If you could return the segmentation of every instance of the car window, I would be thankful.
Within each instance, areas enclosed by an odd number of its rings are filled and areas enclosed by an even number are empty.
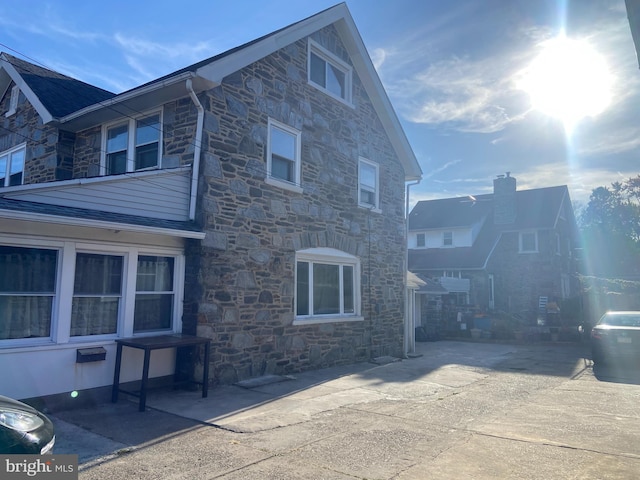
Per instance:
[[[604,316],[599,323],[602,325],[630,327],[640,327],[640,313],[636,315],[630,314],[632,315],[619,315],[613,314]]]

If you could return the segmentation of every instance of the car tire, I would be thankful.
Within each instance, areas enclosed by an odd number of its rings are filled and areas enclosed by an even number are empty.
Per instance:
[[[594,349],[593,351],[592,349],[592,361],[594,365],[603,365],[605,362],[604,355],[598,350]]]

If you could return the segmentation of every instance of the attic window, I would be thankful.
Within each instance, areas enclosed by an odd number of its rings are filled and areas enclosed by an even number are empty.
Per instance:
[[[308,54],[308,80],[310,84],[323,91],[331,96],[351,105],[352,99],[351,88],[352,90],[352,68],[347,64],[315,42],[310,40]]]
[[[18,86],[14,85],[11,90],[10,99],[9,109],[4,116],[8,117],[16,113],[18,104],[19,95],[20,91]]]

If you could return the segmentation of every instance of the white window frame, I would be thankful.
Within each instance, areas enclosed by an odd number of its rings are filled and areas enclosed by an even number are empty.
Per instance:
[[[167,248],[151,248],[140,245],[123,246],[94,243],[85,243],[63,240],[28,239],[21,236],[4,235],[0,237],[0,245],[19,246],[58,250],[56,289],[53,301],[50,338],[27,338],[0,340],[0,352],[10,348],[52,345],[59,345],[78,344],[99,343],[125,337],[141,337],[166,333],[177,333],[182,331],[182,315],[185,273],[185,258],[182,250]],[[124,256],[122,296],[116,334],[77,336],[70,337],[72,303],[74,294],[75,265],[76,253],[91,253],[109,255],[120,255]],[[174,303],[172,309],[172,326],[167,329],[134,333],[133,327],[136,292],[136,280],[138,256],[169,256],[174,258],[174,276],[173,281]]]
[[[455,246],[454,245],[454,235],[453,231],[443,231],[442,234],[442,246],[447,248]],[[449,243],[446,241],[449,240]]]
[[[126,168],[124,174],[139,171],[162,169],[163,145],[163,109],[159,109],[146,112],[131,118],[116,121],[103,125],[102,132],[102,138],[101,161],[100,169],[101,175],[108,175],[107,169],[108,143],[108,131],[119,126],[127,125]],[[136,152],[137,142],[136,138],[137,122],[155,115],[159,115],[158,152],[157,165],[135,170]],[[156,143],[154,142],[149,142],[145,144]]]
[[[335,99],[353,108],[352,98],[353,82],[353,68],[348,64],[313,40],[309,39],[307,57],[307,71],[308,83],[314,87]],[[324,86],[317,83],[312,80],[311,63],[312,53],[327,64],[342,72],[345,77],[344,84],[345,95],[343,97],[331,91]]]
[[[6,157],[6,171],[4,180],[3,184],[0,184],[0,189],[11,186],[10,184],[11,174],[12,157],[16,152],[23,151],[23,160],[21,173],[22,173],[20,185],[24,184],[25,177],[26,157],[26,142],[21,144],[4,151],[0,153],[0,158]]]
[[[301,131],[291,127],[274,119],[268,118],[268,132],[266,158],[266,174],[265,183],[298,193],[302,193],[301,180]],[[272,133],[273,129],[277,129],[294,137],[295,141],[295,150],[294,154],[295,158],[290,159],[294,164],[294,181],[292,182],[276,177],[272,176]]]
[[[363,321],[364,319],[361,314],[361,273],[360,260],[356,257],[340,250],[329,248],[311,248],[296,252],[295,261],[295,277],[294,281],[295,289],[294,313],[295,317],[293,324],[298,325],[320,323],[329,323],[355,321]],[[349,266],[353,268],[353,291],[354,313],[329,314],[325,315],[313,315],[313,311],[308,315],[297,315],[297,290],[298,286],[297,269],[298,262],[305,262],[309,263],[309,276],[308,283],[309,287],[308,300],[310,307],[313,305],[313,264],[324,264],[344,266]],[[340,280],[342,283],[342,269],[340,269]],[[342,310],[342,297],[340,303]]]
[[[538,233],[534,229],[530,231],[525,231],[519,232],[519,253],[538,253]],[[535,244],[534,249],[524,249],[524,237],[529,235],[533,235]]]
[[[5,114],[5,117],[9,117],[15,114],[17,110],[18,103],[20,90],[18,85],[14,85],[11,90],[10,96],[9,109]]]
[[[359,206],[368,209],[370,209],[376,212],[381,212],[380,205],[380,176],[379,172],[380,170],[379,165],[364,158],[360,157],[358,167],[358,202]],[[375,184],[373,189],[368,185],[364,185],[362,182],[362,171],[363,165],[374,168],[375,174]],[[367,203],[362,198],[362,191],[363,189],[374,194],[374,204]]]
[[[422,232],[416,234],[416,247],[419,248],[426,248],[426,233]],[[422,238],[422,244],[421,246],[420,238]]]

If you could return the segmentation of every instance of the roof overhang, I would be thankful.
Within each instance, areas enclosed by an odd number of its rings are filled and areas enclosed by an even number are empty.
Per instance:
[[[197,93],[216,86],[217,85],[191,71],[187,71],[171,77],[125,92],[105,101],[87,107],[55,121],[65,130],[72,131],[79,131],[126,116],[131,116],[176,99],[188,96],[187,80],[191,78],[194,91]]]
[[[126,223],[90,219],[21,211],[0,209],[0,219],[25,221],[75,227],[92,228],[106,230],[166,236],[183,238],[200,239],[204,239],[205,235],[204,232],[179,229],[175,229],[138,225]]]

